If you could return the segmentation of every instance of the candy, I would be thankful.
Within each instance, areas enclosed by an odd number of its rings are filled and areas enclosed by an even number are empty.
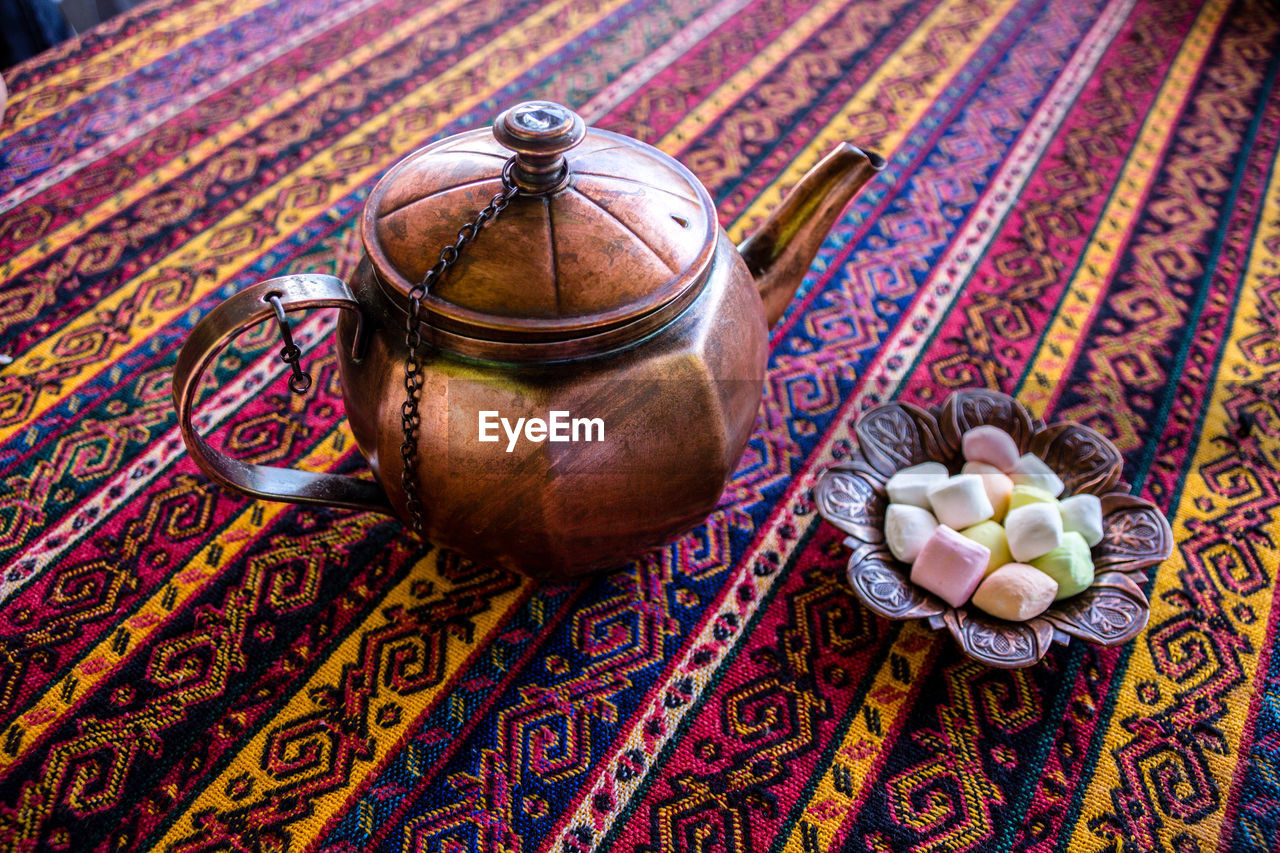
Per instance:
[[[1019,458],[1018,448],[1012,437],[1005,431],[991,425],[982,425],[966,431],[962,438],[962,451],[966,460],[973,462],[981,462],[989,464],[1003,472],[1007,472],[1014,467]]]
[[[1056,505],[1037,502],[1011,509],[1005,520],[1006,537],[1012,557],[1019,562],[1028,562],[1051,551],[1062,543],[1063,533],[1062,518]]]
[[[991,554],[986,547],[964,536],[944,524],[938,527],[924,545],[912,567],[910,578],[912,582],[933,592],[953,607],[959,607],[966,603],[982,579]]]
[[[1065,484],[1043,460],[1031,453],[1018,456],[1013,438],[997,427],[983,426],[968,430],[961,439],[965,460],[960,473],[950,477],[941,462],[924,463],[900,470],[887,483],[891,503],[886,512],[884,533],[889,549],[898,560],[911,564],[911,580],[959,608],[982,586],[986,590],[974,605],[1000,618],[1022,621],[1043,612],[1052,600],[1065,598],[1088,588],[1095,576],[1089,549],[1103,539],[1104,530],[1100,499],[1084,493],[1059,500]]]
[[[1029,485],[1014,485],[1010,498],[1009,508],[1012,509],[1032,503],[1042,502],[1056,505],[1057,500],[1055,496],[1044,489]]]
[[[985,578],[973,594],[972,601],[975,606],[995,617],[1011,621],[1024,621],[1044,612],[1055,599],[1059,589],[1058,583],[1051,577],[1031,565],[1020,563],[1007,563]]]
[[[1062,500],[1059,505],[1065,531],[1074,531],[1080,533],[1090,547],[1096,546],[1102,539],[1104,535],[1103,519],[1100,500],[1097,496],[1085,492]]]
[[[994,509],[986,493],[981,477],[971,474],[960,474],[931,486],[927,493],[929,501],[938,520],[956,530],[963,529],[993,516]]]
[[[925,542],[932,536],[939,523],[928,510],[907,504],[890,504],[886,512],[885,523],[885,536],[890,550],[898,560],[913,564]]]
[[[982,477],[983,485],[994,511],[993,518],[997,521],[1002,521],[1009,507],[1009,499],[1014,486],[1013,482],[1006,474],[990,464],[970,461],[964,464],[960,473],[967,474],[974,474]]]
[[[960,531],[963,536],[981,544],[989,550],[990,555],[985,574],[989,575],[1003,565],[1012,561],[1007,542],[1005,531],[1001,524],[991,519],[972,526]]]
[[[927,462],[899,470],[888,480],[886,487],[891,504],[907,504],[930,510],[931,506],[927,497],[927,491],[933,484],[947,480],[948,472],[945,466],[936,462]]]
[[[1027,453],[1022,456],[1008,473],[1015,485],[1031,485],[1045,490],[1055,497],[1061,494],[1064,488],[1063,482],[1049,466],[1035,454]]]
[[[1080,533],[1073,531],[1063,534],[1061,544],[1045,554],[1032,560],[1032,565],[1058,582],[1057,600],[1077,594],[1091,585],[1094,578],[1094,567],[1092,563],[1088,544]]]

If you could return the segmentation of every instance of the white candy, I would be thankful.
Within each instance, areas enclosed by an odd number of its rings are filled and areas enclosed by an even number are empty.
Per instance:
[[[905,504],[890,504],[886,511],[885,522],[885,535],[889,548],[896,558],[909,564],[914,562],[923,546],[938,526],[938,522],[929,511],[916,506]]]
[[[987,463],[969,461],[965,463],[961,470],[962,474],[975,474],[981,476],[985,489],[994,509],[994,520],[1002,521],[1007,510],[1014,485],[1011,479],[999,469]]]
[[[1034,454],[1028,453],[1020,457],[1013,469],[1009,471],[1009,475],[1015,485],[1030,485],[1044,490],[1056,497],[1060,495],[1064,489],[1064,484],[1054,471],[1042,460]]]
[[[1063,537],[1063,526],[1062,517],[1057,507],[1052,503],[1038,502],[1020,506],[1010,510],[1005,520],[1005,530],[1010,552],[1015,561],[1025,563],[1047,553],[1060,545]]]
[[[948,472],[945,466],[936,462],[927,462],[899,470],[888,481],[886,486],[891,504],[907,504],[930,510],[931,506],[927,497],[927,492],[930,486],[947,479]]]
[[[938,520],[953,529],[960,530],[991,518],[995,511],[985,489],[981,476],[974,474],[960,474],[931,486],[927,492],[929,501]]]
[[[1074,531],[1080,533],[1091,548],[1099,543],[1104,536],[1103,519],[1100,500],[1096,495],[1083,493],[1063,499],[1059,502],[1059,509],[1062,516],[1064,532]]]

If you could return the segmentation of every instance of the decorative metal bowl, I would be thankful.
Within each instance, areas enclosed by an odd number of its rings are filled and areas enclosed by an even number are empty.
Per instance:
[[[1167,519],[1151,502],[1131,495],[1121,479],[1122,457],[1111,442],[1091,428],[1069,422],[1046,426],[1009,395],[982,389],[956,391],[941,406],[926,409],[907,403],[886,403],[864,413],[855,424],[857,447],[850,459],[825,471],[816,487],[816,503],[822,517],[848,535],[845,542],[852,550],[847,572],[853,591],[873,611],[889,619],[925,618],[935,630],[945,625],[969,657],[995,667],[1018,668],[1037,663],[1055,641],[1065,644],[1073,637],[1103,645],[1121,645],[1136,636],[1147,624],[1151,607],[1140,586],[1148,570],[1171,555],[1174,539]],[[967,430],[988,423],[1009,432],[1022,451],[1038,454],[1064,481],[1066,494],[1093,493],[1102,500],[1105,538],[1091,550],[1096,572],[1093,584],[1079,594],[1057,602],[1039,616],[1022,623],[1003,621],[969,606],[954,608],[909,580],[910,567],[891,555],[883,534],[888,499],[885,484],[898,469],[928,461],[940,461],[954,474],[962,466],[961,438]]]

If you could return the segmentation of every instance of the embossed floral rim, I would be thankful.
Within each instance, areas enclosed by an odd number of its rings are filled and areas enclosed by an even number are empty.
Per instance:
[[[908,403],[888,403],[869,410],[855,424],[857,447],[850,459],[825,471],[814,493],[820,515],[848,535],[844,542],[852,549],[847,576],[856,595],[872,610],[889,619],[923,618],[935,629],[946,626],[968,656],[995,667],[1018,668],[1037,663],[1055,641],[1066,644],[1074,637],[1104,645],[1125,644],[1148,624],[1150,605],[1140,586],[1146,578],[1145,570],[1164,561],[1172,552],[1173,538],[1168,521],[1151,502],[1132,496],[1121,479],[1122,457],[1111,442],[1089,427],[1067,423],[1047,426],[1007,394],[981,389],[956,391],[939,407],[924,409]],[[1100,496],[1104,517],[1104,539],[1091,550],[1097,574],[1091,588],[1055,604],[1043,614],[1024,623],[1006,622],[969,607],[954,608],[909,581],[909,567],[891,556],[882,532],[888,500],[884,484],[897,469],[927,461],[942,461],[955,474],[962,463],[961,438],[968,429],[987,423],[1012,434],[1022,452],[1035,452],[1061,476],[1069,494],[1086,492]]]

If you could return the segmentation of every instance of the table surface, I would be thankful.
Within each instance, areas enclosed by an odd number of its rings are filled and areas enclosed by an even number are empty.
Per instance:
[[[163,0],[147,4],[5,74],[13,92],[0,134],[0,351],[13,361],[0,369],[0,848],[16,850],[148,849],[918,851],[1266,850],[1280,835],[1280,661],[1272,655],[1280,525],[1280,175],[1273,170],[1280,144],[1280,14],[1268,0],[437,0]],[[541,586],[425,548],[383,516],[250,501],[209,483],[185,454],[169,394],[175,356],[195,321],[241,287],[286,272],[350,273],[361,254],[355,221],[373,182],[407,152],[533,96],[571,104],[595,125],[644,139],[682,160],[707,186],[731,237],[746,236],[819,155],[844,138],[884,153],[889,166],[842,215],[774,337],[764,402],[747,452],[714,516],[667,548],[589,583]],[[842,537],[812,511],[815,477],[850,452],[852,418],[880,400],[939,403],[951,389],[977,385],[1011,392],[1045,420],[1080,420],[1112,438],[1125,456],[1124,478],[1171,518],[1176,551],[1149,581],[1151,624],[1127,647],[1056,646],[1037,667],[1001,672],[965,660],[947,635],[870,615],[847,590]],[[270,323],[241,337],[216,366],[203,413],[240,457],[355,472],[363,466],[344,423],[327,315],[296,327],[317,385],[304,399],[289,395]]]

